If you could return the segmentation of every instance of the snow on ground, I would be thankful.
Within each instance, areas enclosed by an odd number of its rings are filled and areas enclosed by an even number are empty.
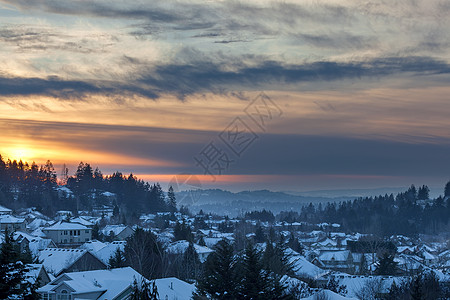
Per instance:
[[[324,299],[331,300],[356,300],[356,298],[351,298],[342,296],[329,290],[323,290],[317,293],[322,293],[327,297]],[[302,298],[302,300],[314,300],[316,296],[314,295],[313,295],[306,298]]]

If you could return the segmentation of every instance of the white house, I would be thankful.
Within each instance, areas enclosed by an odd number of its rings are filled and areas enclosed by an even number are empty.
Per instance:
[[[66,273],[59,276],[48,284],[37,290],[42,299],[49,300],[65,299],[102,300],[117,300],[128,299],[132,291],[132,286],[135,279],[138,282],[146,279],[136,271],[130,267],[105,270],[98,270],[82,272]],[[185,282],[176,278],[155,279],[155,282],[160,300],[187,300],[192,298],[192,294],[195,289],[194,285]]]
[[[10,215],[12,214],[12,210],[0,205],[0,215]]]
[[[185,240],[181,240],[170,244],[167,248],[167,252],[173,254],[183,254],[189,246],[189,242]],[[201,262],[205,262],[207,257],[211,253],[215,251],[209,248],[195,244],[194,245],[195,250],[198,255]]]
[[[132,290],[132,284],[135,279],[139,281],[143,278],[139,273],[130,267],[105,270],[97,270],[80,272],[64,273],[46,285],[36,291],[41,295],[41,299],[47,300],[72,299],[103,299],[113,300],[127,299]]]
[[[6,229],[10,232],[17,231],[25,231],[26,229],[26,220],[22,218],[18,218],[8,214],[3,214],[5,215],[0,215],[0,229],[3,233]]]
[[[47,237],[52,239],[56,244],[78,244],[80,245],[92,239],[92,229],[78,223],[72,223],[63,221],[59,221],[51,226],[42,229],[43,233],[45,233]]]

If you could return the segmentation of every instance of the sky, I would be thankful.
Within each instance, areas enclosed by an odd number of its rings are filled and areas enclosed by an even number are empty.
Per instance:
[[[58,172],[64,163],[72,175],[80,161],[86,162],[108,174],[118,171],[165,185],[194,177],[197,186],[234,190],[267,189],[289,191],[390,187],[428,184],[439,189],[449,180],[450,146],[450,3],[442,0],[357,1],[335,0],[234,1],[204,0],[163,1],[0,0],[0,153],[3,157],[43,164],[50,158]]]

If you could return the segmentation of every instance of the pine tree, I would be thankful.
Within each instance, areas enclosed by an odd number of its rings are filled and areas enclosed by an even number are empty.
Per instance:
[[[159,295],[155,281],[153,280],[151,285],[150,287],[150,282],[145,279],[146,278],[141,278],[139,281],[135,278],[132,285],[132,290],[131,294],[129,298],[131,300],[159,300]]]
[[[95,240],[99,240],[99,241],[101,240],[100,235],[100,229],[98,223],[97,224],[96,222],[92,228],[92,239]]]
[[[121,268],[126,266],[126,259],[123,251],[118,247],[114,253],[110,256],[108,264],[109,268]]]
[[[205,263],[203,274],[197,283],[197,292],[196,296],[200,298],[207,297],[210,299],[236,299],[237,297],[238,283],[236,271],[236,260],[233,251],[233,247],[227,240],[223,239],[216,244],[214,252],[209,255]]]
[[[427,200],[429,199],[429,195],[430,189],[425,185],[421,186],[423,187],[419,187],[417,198],[420,200]]]
[[[172,186],[170,186],[168,190],[167,199],[168,197],[168,206],[170,211],[172,212],[176,212],[177,210],[177,208],[176,197]]]
[[[25,280],[24,276],[28,270],[21,260],[22,256],[20,252],[20,247],[13,241],[13,234],[5,230],[5,236],[4,241],[1,245],[0,256],[0,299],[17,298],[25,297],[26,296],[31,297],[35,294],[34,289],[35,287]]]
[[[445,187],[444,194],[445,197],[450,197],[450,181],[448,182],[447,183]]]
[[[266,296],[269,289],[269,285],[266,279],[266,272],[263,271],[263,267],[261,261],[260,262],[261,255],[259,251],[253,245],[249,243],[245,249],[245,252],[243,260],[243,276],[239,292],[239,299],[250,299],[254,300],[259,299],[267,299]]]
[[[393,255],[386,251],[383,255],[379,262],[377,264],[376,269],[375,271],[377,275],[395,275],[397,271],[397,264],[394,260],[394,255]]]

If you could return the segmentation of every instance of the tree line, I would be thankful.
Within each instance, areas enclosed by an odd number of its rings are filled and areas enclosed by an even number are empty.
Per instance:
[[[450,181],[445,185],[444,196],[440,196],[434,199],[430,199],[429,194],[429,188],[424,185],[418,189],[413,185],[404,192],[399,193],[395,196],[391,194],[382,195],[373,197],[362,197],[352,200],[337,203],[333,202],[329,202],[325,205],[320,204],[316,206],[311,204],[302,207],[300,213],[292,212],[282,212],[277,216],[278,220],[291,222],[296,221],[302,221],[314,224],[318,224],[324,222],[341,224],[343,230],[350,232],[358,232],[371,233],[380,236],[389,236],[395,234],[401,234],[411,236],[421,233],[434,234],[450,230]]]
[[[126,175],[119,172],[106,176],[97,168],[93,168],[90,164],[81,162],[78,166],[74,175],[65,177],[63,182],[58,179],[55,169],[51,161],[47,161],[45,165],[39,166],[34,162],[30,164],[26,162],[11,160],[5,161],[0,154],[0,204],[16,209],[30,207],[34,207],[50,216],[54,215],[59,210],[69,210],[75,213],[80,210],[90,211],[97,207],[114,204],[122,215],[129,217],[143,213],[159,212],[164,211],[173,212],[177,210],[174,191],[171,187],[167,194],[163,191],[159,183],[151,184],[140,179],[132,174]],[[71,190],[58,189],[62,183]],[[113,200],[104,193],[106,192],[114,193]],[[65,169],[66,176],[68,171]]]

